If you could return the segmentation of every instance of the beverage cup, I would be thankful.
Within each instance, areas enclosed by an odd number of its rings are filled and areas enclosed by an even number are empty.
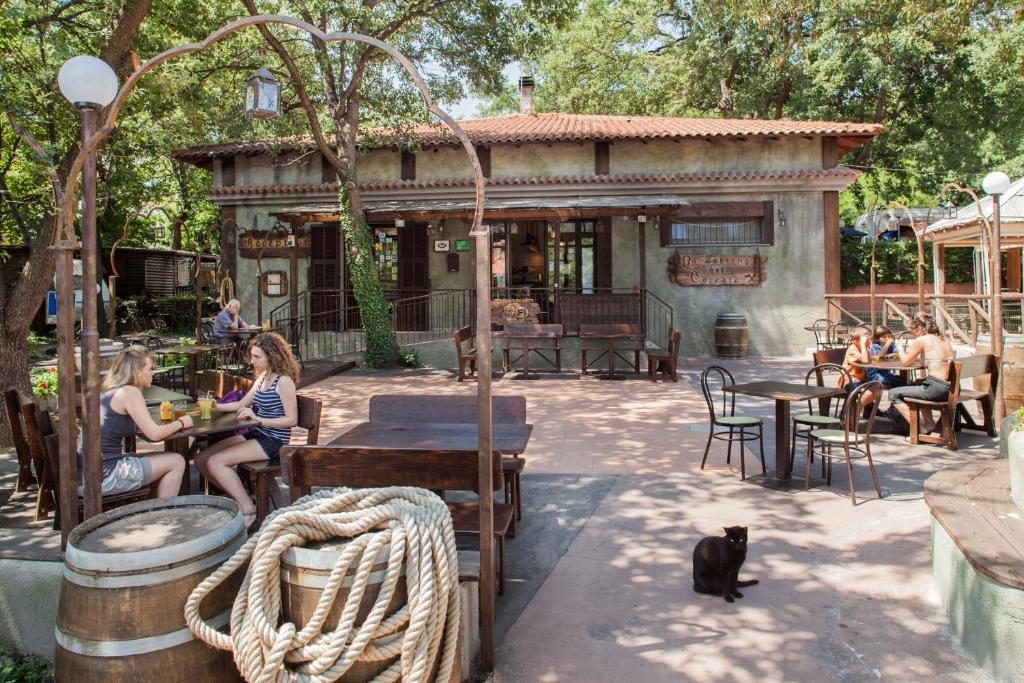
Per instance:
[[[200,412],[200,419],[205,420],[211,419],[212,415],[212,406],[213,402],[212,399],[206,398],[200,398],[198,401]]]
[[[168,421],[174,418],[173,405],[170,401],[165,401],[160,404],[160,419],[163,421]]]

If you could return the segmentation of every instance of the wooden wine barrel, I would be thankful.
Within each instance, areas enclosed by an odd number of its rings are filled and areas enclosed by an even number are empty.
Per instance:
[[[103,681],[159,681],[169,683],[194,683],[241,680],[229,652],[217,650],[194,638],[184,619],[184,605],[193,589],[236,551],[247,539],[239,506],[229,499],[209,496],[184,496],[165,500],[149,500],[108,511],[76,527],[68,539],[56,629],[55,678],[59,682],[89,683]],[[219,627],[228,622],[231,606],[244,575],[244,566],[224,583],[203,603],[202,616]]]
[[[1024,405],[1024,335],[1006,333],[1004,337],[1002,361],[999,381],[1002,387],[1004,414],[1009,415]],[[992,353],[991,335],[979,335],[977,340],[976,353],[980,355]],[[989,376],[972,379],[974,389],[980,391],[989,391]]]
[[[719,357],[732,358],[744,357],[748,355],[749,347],[749,331],[744,313],[721,313],[717,316],[715,330],[715,341],[716,353]]]
[[[281,595],[283,620],[293,622],[300,631],[312,617],[331,571],[350,539],[337,539],[332,541],[312,544],[305,547],[293,547],[283,556],[281,564]],[[377,599],[386,575],[390,545],[385,545],[377,556],[354,623],[361,624]],[[397,660],[397,656],[391,659],[377,662],[357,662],[338,680],[347,683],[364,683],[373,679]],[[323,627],[325,631],[337,627],[358,567],[354,563],[349,569]],[[386,612],[387,616],[393,614],[407,603],[407,594],[404,565]]]

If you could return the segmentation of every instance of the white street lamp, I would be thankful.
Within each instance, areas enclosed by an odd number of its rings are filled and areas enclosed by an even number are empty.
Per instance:
[[[987,174],[983,180],[982,187],[986,194],[996,196],[1004,194],[1010,189],[1011,181],[1007,174],[998,171]]]
[[[99,338],[97,326],[97,289],[98,237],[96,225],[96,156],[94,151],[86,157],[82,170],[82,196],[84,203],[81,226],[82,298],[81,366],[83,382],[82,400],[83,418],[82,450],[83,454],[84,510],[86,519],[102,512],[100,484],[102,478],[102,462],[100,453],[99,350]],[[118,92],[118,82],[116,74],[108,64],[94,56],[82,55],[67,60],[60,68],[57,78],[60,91],[82,114],[82,147],[87,148],[95,132],[97,112],[113,102]],[[65,368],[65,372],[73,372],[72,368]]]

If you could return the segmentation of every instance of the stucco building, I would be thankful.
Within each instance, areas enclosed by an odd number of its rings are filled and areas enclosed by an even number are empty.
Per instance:
[[[859,173],[838,163],[843,155],[881,133],[881,125],[818,121],[690,119],[545,113],[523,114],[460,121],[476,148],[487,178],[485,222],[491,226],[492,283],[495,297],[529,297],[538,302],[544,320],[565,323],[569,336],[582,315],[612,316],[639,306],[643,316],[669,316],[682,333],[684,354],[711,352],[715,315],[725,310],[747,314],[753,354],[798,354],[808,343],[803,327],[821,315],[824,293],[840,291],[838,195]],[[232,143],[175,150],[175,158],[213,170],[209,198],[221,208],[223,258],[250,317],[276,309],[306,318],[307,330],[356,326],[349,294],[333,173],[310,140],[294,139]],[[467,156],[447,129],[423,125],[411,131],[419,141],[412,151],[393,142],[364,144],[357,166],[360,191],[375,238],[375,252],[389,297],[403,302],[399,329],[451,328],[455,299],[473,288],[473,257],[467,232],[473,205],[473,185]],[[717,260],[708,257],[727,255],[757,258]]]

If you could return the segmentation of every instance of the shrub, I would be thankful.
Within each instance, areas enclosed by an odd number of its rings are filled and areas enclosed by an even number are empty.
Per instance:
[[[31,370],[30,377],[33,394],[37,399],[45,399],[49,397],[57,395],[58,381],[57,368],[53,367],[47,368],[34,368]]]
[[[399,364],[403,367],[417,368],[421,366],[417,350],[415,349],[405,349],[399,351]]]
[[[53,681],[54,671],[51,663],[39,657],[19,654],[6,644],[0,644],[0,683],[49,683]]]

